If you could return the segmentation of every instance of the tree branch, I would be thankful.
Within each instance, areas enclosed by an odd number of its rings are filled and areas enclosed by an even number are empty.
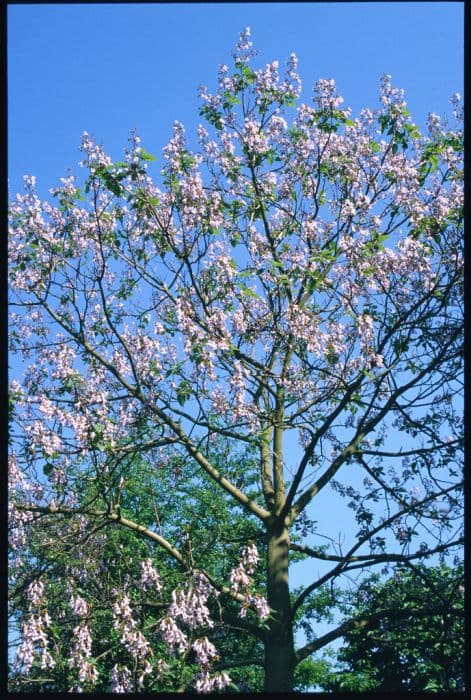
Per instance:
[[[441,607],[437,608],[424,608],[414,609],[394,608],[382,610],[367,616],[361,616],[343,623],[338,627],[319,638],[307,644],[295,652],[295,665],[299,664],[302,660],[331,642],[353,630],[366,630],[373,627],[379,622],[386,617],[391,616],[395,619],[414,616],[419,617],[425,617],[450,611],[450,607]]]
[[[290,543],[290,549],[305,554],[310,557],[326,561],[349,562],[359,562],[364,561],[370,564],[382,563],[388,561],[399,561],[404,562],[414,559],[427,557],[433,554],[443,551],[452,547],[464,544],[464,537],[449,543],[443,544],[429,550],[421,551],[406,555],[390,553],[349,556],[344,557],[317,552],[307,546],[299,545],[295,543]]]
[[[341,574],[345,566],[347,560],[366,542],[401,516],[417,508],[417,504],[410,504],[394,514],[371,530],[358,540],[350,549],[334,568],[328,572],[319,579],[308,586],[298,597],[292,607],[291,617],[293,618],[305,599],[314,591],[330,579]],[[445,494],[455,489],[457,485],[453,485],[439,493],[434,493],[423,499],[420,504],[421,506],[428,501],[434,500],[437,496]],[[449,543],[445,548],[453,546]]]
[[[119,524],[154,541],[182,566],[185,571],[189,571],[194,569],[185,560],[182,554],[169,542],[165,538],[149,529],[122,516],[116,512],[98,511],[83,509],[74,509],[62,506],[51,505],[47,506],[41,506],[30,504],[15,504],[15,507],[20,510],[40,513],[46,515],[56,515],[58,514],[72,517],[80,514],[102,519],[106,522]],[[218,583],[214,578],[202,569],[201,571],[215,589],[240,603],[245,603],[245,597],[240,594],[236,593],[231,589]]]

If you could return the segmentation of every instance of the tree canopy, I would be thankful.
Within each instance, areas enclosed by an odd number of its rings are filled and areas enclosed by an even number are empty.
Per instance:
[[[365,620],[360,609],[319,636],[315,626],[326,609],[338,606],[377,569],[400,564],[406,572],[426,562],[458,556],[462,543],[462,135],[459,96],[453,96],[454,123],[430,113],[425,135],[411,119],[403,94],[386,74],[381,80],[379,107],[351,115],[330,78],[316,82],[312,104],[300,103],[301,85],[294,53],[282,74],[277,60],[256,69],[249,30],[243,31],[233,53],[233,68],[220,66],[216,93],[200,89],[202,123],[191,141],[178,121],[160,159],[147,152],[133,132],[123,161],[114,161],[88,132],[82,136],[83,178],[68,174],[45,202],[36,194],[34,176],[25,176],[25,191],[10,202],[11,350],[22,369],[11,382],[10,496],[12,616],[20,626],[20,641],[12,674],[12,686],[113,692],[192,689],[202,693],[241,688],[244,683],[270,691],[291,691],[323,670],[314,655],[335,639],[350,633],[367,645],[367,629],[390,624],[397,614],[397,599]],[[316,505],[329,498],[352,519],[343,543],[336,538],[341,520],[333,508],[323,520]],[[293,565],[309,558],[312,581],[293,589]],[[422,601],[400,586],[409,618],[423,618]],[[431,585],[429,616],[443,615],[440,594]]]
[[[365,620],[374,617],[378,622],[365,633],[357,628],[345,633],[345,643],[337,654],[338,658],[345,666],[344,670],[327,681],[326,685],[329,690],[421,692],[426,691],[464,691],[464,594],[462,565],[454,568],[443,565],[435,567],[416,566],[411,570],[398,568],[393,578],[381,583],[378,576],[364,582],[355,593],[355,604]],[[393,617],[381,618],[381,610],[395,605],[398,613]]]

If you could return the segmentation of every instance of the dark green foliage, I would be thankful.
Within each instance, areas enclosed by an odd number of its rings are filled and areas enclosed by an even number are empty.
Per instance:
[[[343,691],[458,691],[464,689],[464,595],[462,566],[454,568],[443,565],[436,567],[416,567],[412,569],[398,569],[395,576],[384,583],[374,576],[356,592],[351,601],[364,622],[381,611],[386,612],[377,623],[371,626],[358,626],[345,635],[344,644],[338,652],[338,659],[346,666],[342,672],[333,674],[324,686],[326,690]]]

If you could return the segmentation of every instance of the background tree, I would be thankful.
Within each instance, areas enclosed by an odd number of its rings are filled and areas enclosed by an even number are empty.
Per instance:
[[[208,634],[239,610],[238,627],[263,645],[262,663],[265,691],[289,691],[294,687],[295,669],[348,629],[344,622],[319,638],[311,621],[318,619],[318,599],[355,574],[357,587],[374,566],[417,562],[456,551],[463,542],[461,530],[462,222],[462,133],[431,113],[425,137],[411,120],[402,93],[382,77],[379,110],[365,109],[353,120],[331,80],[317,81],[313,105],[301,104],[290,121],[286,120],[302,90],[293,54],[280,78],[277,61],[257,69],[249,67],[254,54],[247,29],[235,47],[233,72],[222,65],[215,96],[203,88],[198,144],[192,149],[179,122],[165,149],[159,185],[147,172],[151,157],[134,134],[124,161],[114,162],[86,132],[83,138],[84,194],[70,175],[52,192],[56,205],[38,200],[32,176],[26,178],[26,193],[11,201],[11,347],[24,363],[22,382],[12,381],[15,425],[11,435],[12,579],[21,576],[27,539],[38,537],[44,550],[53,547],[48,527],[70,542],[81,534],[81,566],[56,585],[70,592],[69,661],[77,688],[92,690],[100,677],[100,645],[120,640],[126,653],[112,668],[111,689],[146,689],[184,657],[200,667],[192,683],[196,691],[221,690],[231,684]],[[98,557],[88,557],[87,540],[100,531],[104,546],[116,527],[140,534],[152,551],[151,558],[120,563],[118,589],[110,590],[99,604],[113,612],[113,631],[97,640],[92,625],[96,604],[73,589],[81,570],[92,572]],[[182,513],[188,534],[182,542],[173,514],[163,536],[146,524],[146,510],[132,509],[132,520],[123,511],[132,501],[132,464],[146,463],[150,475],[169,461],[190,464],[194,479],[169,481],[168,492],[155,498],[172,498],[172,514]],[[35,662],[47,670],[55,665],[55,623],[47,610],[55,595],[40,574],[25,592],[26,619],[17,670],[26,678]],[[208,493],[216,488],[250,524],[238,531],[248,538],[234,567],[232,538],[219,537],[220,567],[204,552],[215,543],[214,519],[208,518]],[[316,504],[332,490],[346,497],[356,524],[342,548],[336,539],[338,516],[318,522]],[[300,590],[292,589],[289,566],[305,556],[325,568]],[[164,588],[154,564],[157,549],[187,573],[185,589],[170,578]],[[149,586],[163,605],[142,615],[132,592]],[[246,452],[256,456],[257,477],[247,480]],[[223,438],[228,459],[216,458],[211,445]],[[309,638],[296,649],[295,627],[304,628]],[[396,613],[394,608],[381,610],[384,621]],[[460,119],[459,97],[454,96],[455,116]],[[259,564],[261,589],[253,580]],[[265,558],[259,563],[256,540]]]
[[[451,568],[443,565],[435,567],[415,566],[411,569],[398,569],[395,576],[382,583],[377,575],[363,583],[356,593],[352,603],[366,622],[372,615],[377,622],[366,633],[361,629],[352,629],[345,634],[344,643],[336,657],[344,663],[344,670],[333,677],[324,685],[325,689],[337,691],[393,690],[400,691],[440,691],[444,692],[464,690],[464,595],[462,566]],[[396,606],[397,616],[381,619],[380,610]],[[422,611],[418,616],[417,609]]]
[[[56,665],[45,672],[39,659],[31,668],[27,677],[13,672],[10,686],[16,690],[63,692],[74,686],[76,672],[69,662],[73,622],[78,621],[70,609],[71,596],[81,597],[89,603],[88,619],[96,637],[95,649],[98,677],[94,686],[95,691],[107,691],[114,666],[123,662],[126,656],[119,634],[109,635],[114,623],[113,612],[109,603],[114,591],[125,587],[133,601],[133,610],[145,630],[155,628],[155,615],[161,613],[171,602],[156,594],[159,588],[180,589],[188,584],[187,567],[167,558],[160,548],[152,549],[140,533],[128,528],[106,528],[106,521],[91,529],[84,527],[83,518],[77,527],[67,528],[67,520],[50,520],[41,516],[31,532],[33,536],[22,549],[25,556],[10,592],[13,622],[19,628],[28,621],[31,609],[25,591],[39,577],[48,591],[47,608],[50,616],[59,622],[48,633],[54,645]],[[260,541],[262,534],[255,523],[238,512],[232,501],[211,482],[200,482],[191,461],[172,452],[158,469],[136,455],[120,467],[126,473],[126,488],[120,487],[119,507],[123,517],[138,521],[142,527],[180,542],[189,563],[195,560],[213,576],[229,577],[232,568],[237,565],[241,548],[246,541]],[[225,623],[207,631],[210,639],[216,642],[226,664],[252,658],[262,658],[263,646],[258,639],[246,634],[237,604],[231,614],[227,609]],[[198,672],[191,653],[171,660],[164,674],[146,687],[158,692],[186,690]],[[244,484],[248,489],[256,474],[254,458],[248,453],[236,460],[220,442],[211,449],[212,462],[218,465],[223,459],[227,473],[237,477],[242,459]],[[107,507],[97,480],[90,480],[78,496],[78,510]],[[260,669],[242,666],[240,671],[237,666],[231,673],[234,688],[239,683],[256,690],[264,686]],[[145,577],[142,563],[152,561],[153,568],[160,572],[157,591]],[[154,651],[164,654],[165,644],[158,639]],[[216,619],[219,613],[217,604],[211,608]],[[180,493],[185,495],[181,502],[176,496]],[[199,499],[191,498],[196,489]],[[262,553],[265,544],[259,542]]]

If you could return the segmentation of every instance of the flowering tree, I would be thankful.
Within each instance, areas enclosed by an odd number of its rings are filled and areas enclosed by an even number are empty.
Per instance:
[[[310,626],[318,591],[340,579],[398,562],[409,567],[435,554],[445,555],[462,545],[460,408],[462,344],[462,140],[459,96],[453,97],[456,127],[430,114],[425,136],[411,120],[402,92],[382,77],[378,110],[364,109],[353,119],[331,80],[318,80],[312,105],[298,103],[301,90],[296,57],[291,54],[283,77],[276,61],[258,69],[250,67],[254,54],[247,29],[235,47],[233,72],[221,66],[215,95],[202,88],[198,145],[191,148],[178,121],[164,152],[160,181],[150,178],[147,165],[154,160],[133,133],[124,161],[115,163],[86,132],[83,137],[84,192],[71,174],[52,192],[54,203],[38,199],[33,176],[25,178],[26,191],[10,203],[11,347],[25,365],[21,382],[12,380],[11,515],[12,584],[23,581],[22,629],[16,664],[17,678],[56,666],[67,642],[71,689],[92,691],[98,682],[102,639],[93,628],[101,608],[113,616],[106,643],[120,650],[107,683],[112,692],[165,687],[166,669],[183,656],[198,669],[191,682],[199,692],[223,690],[230,682],[230,665],[262,665],[265,691],[290,691],[296,668],[314,653],[358,623],[354,616],[320,638]],[[209,486],[249,524],[238,551],[219,538],[218,549],[231,551],[226,560],[205,559],[203,548],[190,546],[193,531],[159,521],[159,504],[172,495],[174,508],[198,509]],[[99,602],[84,597],[82,579],[90,582],[107,563],[107,547],[116,529],[132,533],[141,544],[120,567],[116,587],[101,587]],[[315,506],[328,490],[346,498],[358,527],[344,548],[336,539],[337,517],[318,523]],[[142,514],[130,492],[136,463],[158,482],[166,469],[168,492],[155,494],[155,518]],[[216,641],[231,624],[261,646],[262,657],[224,661]],[[62,552],[74,552],[53,585],[47,570],[37,570],[27,586],[24,574],[35,562],[27,543],[33,541],[47,553],[61,541]],[[290,587],[290,564],[302,557],[323,565],[325,570],[300,590]],[[54,620],[49,612],[60,589],[69,606]],[[180,487],[178,464],[192,470],[191,489]],[[294,629],[301,624],[309,638],[296,648]],[[213,458],[219,440],[227,446],[226,459]],[[256,478],[247,461],[246,454],[256,455]],[[178,582],[165,572],[181,570]],[[384,619],[398,611],[383,609]]]

